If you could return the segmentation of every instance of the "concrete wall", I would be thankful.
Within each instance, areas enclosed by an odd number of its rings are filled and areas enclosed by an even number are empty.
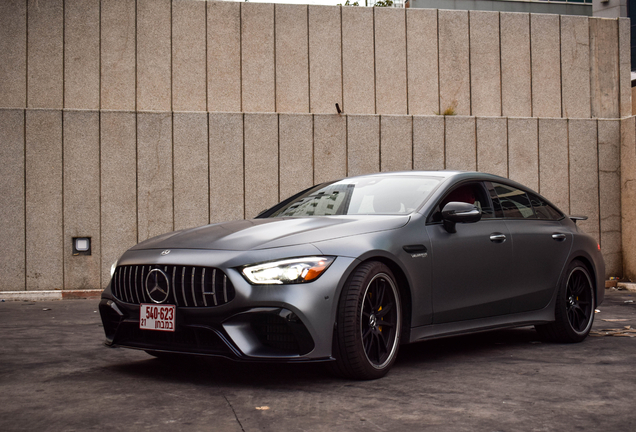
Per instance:
[[[491,172],[523,182],[556,203],[563,211],[590,216],[581,226],[600,242],[611,275],[621,275],[621,199],[620,158],[634,152],[630,119],[618,120],[450,116],[282,114],[270,113],[127,112],[0,109],[0,147],[2,156],[0,194],[0,248],[7,252],[0,268],[1,290],[74,289],[96,287],[107,284],[110,264],[130,246],[158,233],[232,219],[254,217],[259,211],[312,184],[352,175],[383,171],[422,169],[465,169]],[[71,237],[92,238],[92,256],[72,256]],[[622,218],[633,222],[631,212],[623,212]]]
[[[419,169],[474,169],[514,178],[541,192],[566,212],[587,214],[591,218],[581,225],[600,242],[608,265],[608,275],[636,274],[636,251],[631,250],[634,219],[627,210],[635,206],[626,181],[636,177],[636,165],[629,165],[634,146],[629,63],[628,21],[589,18],[488,12],[351,8],[170,0],[41,0],[0,2],[0,250],[6,251],[0,267],[0,291],[94,288],[107,285],[110,265],[127,247],[158,233],[209,223],[248,217],[311,184],[351,175],[383,171]],[[72,256],[71,239],[80,235],[92,238],[91,256]],[[457,116],[434,115],[451,107]],[[336,102],[345,112],[336,114]]]
[[[0,108],[240,112],[268,112],[334,114],[336,102],[348,114],[430,115],[451,108],[459,115],[492,116],[611,118],[631,116],[629,66],[629,20],[522,13],[381,8],[362,8],[177,0],[9,0],[0,2]]]

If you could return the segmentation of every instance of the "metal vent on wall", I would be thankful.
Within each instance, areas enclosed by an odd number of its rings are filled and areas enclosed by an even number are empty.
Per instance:
[[[129,265],[131,266],[118,266],[111,281],[112,294],[118,299],[129,304],[153,303],[146,290],[146,278],[151,270],[158,269],[165,273],[170,285],[170,289],[165,303],[186,307],[212,307],[222,305],[231,301],[235,295],[235,290],[230,280],[224,272],[215,268],[191,266],[161,265]]]

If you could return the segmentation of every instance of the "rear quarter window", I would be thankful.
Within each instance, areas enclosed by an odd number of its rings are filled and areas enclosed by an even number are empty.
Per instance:
[[[543,199],[539,196],[534,194],[528,193],[529,198],[536,215],[538,219],[545,220],[558,220],[562,218],[563,214],[555,208],[549,204]]]
[[[499,199],[499,204],[505,218],[512,219],[537,219],[532,205],[527,193],[526,192],[510,186],[496,183],[493,183],[494,189]]]

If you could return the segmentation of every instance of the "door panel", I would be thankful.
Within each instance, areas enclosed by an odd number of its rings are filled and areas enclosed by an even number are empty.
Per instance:
[[[475,223],[456,224],[457,233],[449,234],[440,223],[426,226],[431,243],[433,323],[441,323],[487,317],[510,313],[510,295],[507,281],[511,281],[512,244],[508,227],[502,219],[484,219]]]
[[[505,220],[512,237],[512,248],[514,283],[514,296],[511,302],[511,312],[521,312],[541,309],[548,304],[557,286],[559,277],[571,249],[573,235],[558,221],[524,219],[526,220]]]

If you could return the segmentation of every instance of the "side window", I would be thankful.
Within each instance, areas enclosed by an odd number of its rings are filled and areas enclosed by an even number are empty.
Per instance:
[[[536,219],[536,216],[529,198],[526,192],[513,187],[497,183],[493,183],[493,186],[499,199],[499,202],[505,218],[516,219]]]
[[[431,222],[439,222],[442,220],[441,215],[441,211],[445,205],[451,202],[463,202],[473,204],[482,211],[482,219],[494,218],[495,217],[492,205],[489,196],[481,182],[470,182],[468,183],[464,183],[456,187],[444,197],[436,208],[432,216],[429,220]]]
[[[487,189],[488,189],[493,206],[494,213],[494,217],[499,218],[504,218],[503,212],[500,201],[494,186],[491,182],[485,182]]]
[[[537,218],[543,220],[560,220],[563,216],[560,211],[559,211],[546,202],[540,197],[534,194],[528,193],[529,198],[536,214]]]

